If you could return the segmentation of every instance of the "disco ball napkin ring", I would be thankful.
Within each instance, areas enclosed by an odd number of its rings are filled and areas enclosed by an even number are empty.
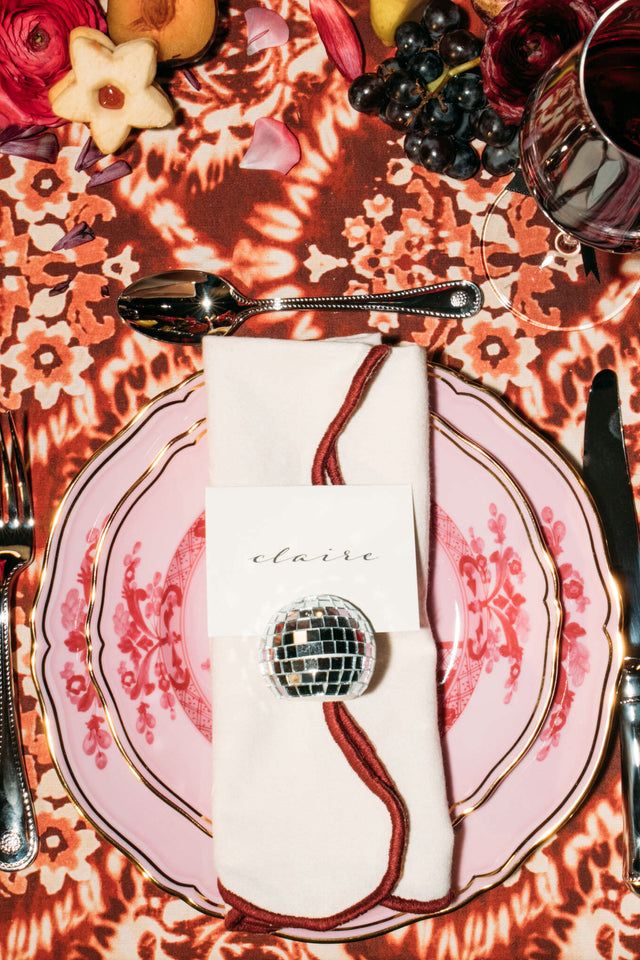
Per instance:
[[[352,699],[359,696],[366,690],[374,670],[376,655],[375,635],[371,624],[365,615],[349,601],[333,595],[315,595],[304,597],[278,610],[270,620],[260,644],[259,658],[261,671],[276,694],[281,697],[316,698],[327,700]]]

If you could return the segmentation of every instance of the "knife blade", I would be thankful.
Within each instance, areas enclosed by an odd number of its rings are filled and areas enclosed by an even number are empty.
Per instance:
[[[598,509],[607,541],[612,567],[621,591],[625,613],[624,658],[618,690],[618,700],[625,849],[625,881],[632,891],[640,896],[640,546],[637,515],[626,450],[616,373],[604,369],[596,375],[592,383],[587,406],[584,440],[583,475]]]

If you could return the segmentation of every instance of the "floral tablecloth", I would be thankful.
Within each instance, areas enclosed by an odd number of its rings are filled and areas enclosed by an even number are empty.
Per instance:
[[[152,397],[200,366],[199,349],[161,346],[131,333],[116,317],[113,298],[135,276],[182,266],[202,266],[221,272],[255,295],[356,292],[417,285],[446,277],[485,281],[479,239],[487,208],[504,183],[487,177],[460,184],[428,174],[404,158],[399,140],[377,121],[358,116],[347,106],[345,81],[327,61],[303,0],[280,0],[274,5],[290,24],[291,42],[247,59],[243,0],[224,11],[219,53],[194,71],[200,90],[181,71],[171,76],[167,87],[180,108],[181,122],[174,130],[143,133],[123,151],[133,172],[116,182],[87,190],[88,174],[74,169],[86,131],[75,124],[56,131],[62,147],[55,165],[0,155],[0,407],[27,413],[37,515],[38,561],[20,581],[18,595],[20,696],[28,772],[35,794],[42,850],[33,866],[17,875],[0,875],[0,956],[5,960],[98,960],[102,958],[355,958],[430,957],[457,960],[592,960],[640,956],[640,902],[623,887],[618,749],[613,744],[594,791],[575,817],[504,884],[455,912],[370,941],[320,946],[227,932],[220,922],[161,892],[92,829],[68,798],[51,761],[30,669],[29,615],[49,526],[65,489],[87,459]],[[596,369],[608,365],[619,372],[634,470],[640,462],[640,345],[637,303],[615,320],[572,331],[519,322],[489,296],[484,313],[461,324],[400,318],[398,333],[427,347],[432,355],[506,394],[516,408],[574,456],[579,458],[586,394]],[[302,160],[287,177],[238,168],[257,118],[283,118],[301,141]],[[357,332],[367,320],[363,315],[298,314],[268,315],[252,321],[253,332],[304,339]],[[368,28],[365,0],[351,2],[372,64],[385,55]],[[95,237],[72,249],[51,252],[58,239],[83,221]],[[531,230],[531,252],[544,249],[546,230]],[[399,321],[380,314],[369,321],[387,332]]]

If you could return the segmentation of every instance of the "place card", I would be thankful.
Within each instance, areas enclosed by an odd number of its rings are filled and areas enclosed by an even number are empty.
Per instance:
[[[206,490],[206,544],[208,616],[208,635],[261,635],[273,614],[281,607],[309,594],[333,594],[349,600],[366,614],[377,632],[418,630],[420,624],[417,577],[414,515],[411,486],[406,485],[279,487],[214,487]]]

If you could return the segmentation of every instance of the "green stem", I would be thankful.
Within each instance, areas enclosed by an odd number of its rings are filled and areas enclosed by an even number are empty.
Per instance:
[[[454,67],[446,67],[442,74],[427,86],[428,95],[424,98],[423,103],[438,93],[446,84],[451,77],[459,75],[472,69],[479,65],[481,61],[481,57],[476,58]]]
[[[481,61],[481,57],[477,57],[465,63],[464,63],[450,69],[449,70],[449,76],[455,76],[474,68],[480,65]]]

